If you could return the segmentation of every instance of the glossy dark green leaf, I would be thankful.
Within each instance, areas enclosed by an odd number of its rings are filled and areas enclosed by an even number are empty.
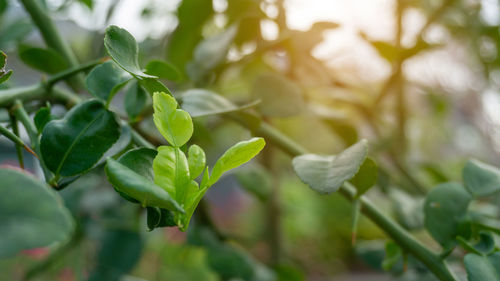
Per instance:
[[[182,207],[164,190],[145,177],[137,173],[131,169],[115,160],[110,158],[108,158],[105,168],[107,177],[109,181],[117,191],[137,200],[144,206],[165,208],[174,211],[183,212]]]
[[[240,142],[234,145],[225,152],[217,161],[212,169],[209,182],[209,186],[213,185],[214,183],[218,181],[222,174],[230,170],[240,166],[245,163],[249,161],[257,155],[264,147],[266,143],[263,138],[252,138],[251,140],[245,141]]]
[[[153,207],[147,207],[147,222],[148,230],[151,231],[155,229],[155,228],[164,227],[176,226],[175,220],[174,219],[174,215],[169,210]]]
[[[59,53],[53,49],[45,49],[33,46],[21,45],[19,48],[19,56],[24,63],[29,66],[33,68],[41,71],[46,73],[53,74],[64,70],[68,68],[68,64],[65,58]]]
[[[130,85],[125,94],[124,102],[124,106],[126,111],[128,115],[131,120],[135,120],[144,110],[147,104],[148,104],[149,96],[144,89],[137,81],[133,81]]]
[[[190,115],[185,111],[177,108],[178,106],[177,102],[174,97],[161,92],[157,92],[153,96],[154,115],[153,116],[154,122],[157,128],[166,140],[174,147],[179,147],[185,144],[191,137],[193,133],[193,124]]]
[[[130,150],[123,154],[117,161],[132,170],[136,173],[146,178],[153,183],[154,180],[154,176],[152,167],[153,163],[153,159],[157,156],[157,151],[153,149],[143,147]],[[139,201],[115,189],[122,197],[131,202],[136,203],[140,203]]]
[[[257,102],[250,103],[242,106],[238,106],[234,104],[225,98],[211,91],[202,89],[191,89],[182,94],[182,108],[188,112],[193,118],[198,117],[221,114],[233,112],[245,109],[256,105]]]
[[[158,78],[155,76],[149,75],[143,72],[139,65],[138,58],[138,45],[134,37],[126,30],[113,25],[107,28],[105,33],[104,44],[108,54],[118,65],[131,74],[143,78]]]
[[[51,114],[51,109],[48,107],[41,107],[36,113],[34,117],[34,122],[37,129],[40,134],[43,130],[46,125],[46,124],[55,119],[56,119],[54,115]]]
[[[500,252],[496,252],[491,255],[487,256],[483,256],[471,253],[467,254],[464,258],[464,263],[469,281],[500,281]]]
[[[41,154],[46,165],[55,175],[72,176],[86,171],[93,167],[109,148],[119,139],[120,131],[120,127],[114,114],[106,109],[102,102],[95,100],[89,100],[73,108],[60,120],[53,120],[46,125],[43,131],[41,139]]]
[[[88,75],[85,80],[86,86],[89,91],[93,96],[102,100],[108,102],[113,98],[114,94],[120,90],[132,77],[131,75],[124,71],[119,67],[112,61],[108,61],[95,67]]]
[[[197,145],[192,145],[189,147],[188,154],[188,162],[191,180],[196,178],[202,173],[205,168],[206,164],[206,158],[205,153],[202,148]]]
[[[356,174],[350,181],[356,188],[358,192],[357,195],[358,196],[362,195],[377,183],[378,175],[378,169],[376,164],[371,158],[367,157],[361,166]]]
[[[41,181],[37,180],[29,175],[19,171],[7,169],[0,169],[0,177],[2,180],[0,187],[0,215],[1,232],[0,247],[0,258],[4,258],[12,256],[21,250],[47,246],[55,242],[66,241],[73,228],[73,222],[70,213],[63,204],[59,196],[49,187]]]
[[[426,228],[434,239],[447,249],[455,245],[455,237],[461,233],[459,228],[466,214],[469,203],[472,199],[470,194],[460,185],[455,183],[445,183],[437,186],[430,191],[425,199],[424,208],[425,217],[424,222]]]
[[[319,193],[326,194],[337,191],[344,182],[353,178],[360,168],[367,156],[368,148],[366,139],[361,141],[348,148],[337,155],[329,156],[324,156],[313,154],[307,154],[295,157],[293,160],[293,166],[295,171],[301,180]]]
[[[99,164],[101,164],[105,162],[108,157],[112,157],[121,153],[129,146],[132,140],[132,128],[127,124],[123,121],[119,121],[121,122],[121,126],[120,136],[118,140],[114,143],[110,149],[108,149],[98,163]]]
[[[96,265],[90,274],[88,281],[119,281],[123,275],[131,271],[135,265],[140,259],[144,245],[141,236],[135,231],[117,229],[115,230],[109,230],[105,235],[103,239],[97,256]]]
[[[168,80],[173,81],[179,81],[182,79],[182,75],[178,69],[177,68],[177,67],[172,64],[163,61],[157,60],[152,60],[146,65],[145,72],[148,74],[159,77],[159,78]]]
[[[266,116],[273,117],[290,117],[298,114],[303,110],[304,102],[302,95],[302,91],[300,87],[292,81],[285,77],[278,74],[271,73],[267,74],[264,74],[257,77],[254,82],[251,91],[253,97],[262,100],[258,107],[261,113]]]
[[[463,170],[463,180],[466,187],[474,196],[486,196],[496,192],[500,190],[500,169],[484,163],[474,159],[468,161],[465,166]]]

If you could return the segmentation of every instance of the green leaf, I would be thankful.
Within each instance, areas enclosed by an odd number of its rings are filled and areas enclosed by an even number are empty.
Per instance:
[[[125,93],[124,104],[125,109],[128,115],[131,120],[136,120],[139,115],[143,112],[145,108],[148,103],[149,97],[145,90],[139,84],[137,81],[133,81]]]
[[[466,214],[469,203],[472,199],[470,195],[461,185],[454,183],[445,183],[437,186],[430,191],[427,196],[424,203],[424,213],[425,215],[424,224],[427,229],[433,238],[438,242],[446,249],[453,247],[456,244],[455,237],[460,234],[459,228]]]
[[[188,162],[191,180],[196,178],[202,173],[205,168],[206,164],[206,158],[205,153],[202,148],[197,145],[192,145],[189,147],[188,154]]]
[[[124,71],[119,67],[112,61],[108,61],[95,67],[88,75],[85,80],[86,86],[89,91],[93,96],[102,100],[108,103],[113,97],[132,77],[128,73]]]
[[[111,158],[108,158],[105,168],[106,174],[109,181],[117,191],[135,199],[140,202],[142,206],[159,207],[183,213],[184,211],[180,205],[163,189],[152,182],[147,178],[137,173],[131,169],[117,161]]]
[[[92,0],[79,0],[77,1],[85,5],[88,9],[92,10],[94,5],[94,1]]]
[[[385,271],[389,271],[390,270],[395,266],[397,262],[401,260],[402,256],[402,251],[400,247],[394,242],[392,241],[388,241],[385,246],[385,248],[386,254],[383,261],[382,262],[382,267]]]
[[[257,77],[254,82],[251,91],[252,97],[262,100],[258,107],[261,113],[266,116],[273,117],[290,117],[298,114],[303,110],[304,102],[302,95],[302,91],[300,87],[292,81],[282,75],[273,73],[267,73],[269,74],[264,74]]]
[[[5,68],[7,58],[6,54],[2,51],[0,51],[0,84],[4,83],[5,82],[9,79],[12,74],[12,70],[6,71]]]
[[[20,45],[19,50],[19,56],[22,61],[27,65],[33,68],[49,74],[54,74],[61,71],[65,70],[69,66],[65,58],[59,53],[53,49],[46,49],[25,45]]]
[[[106,29],[104,40],[104,44],[108,54],[117,64],[132,75],[142,78],[158,78],[155,76],[149,75],[143,72],[139,65],[138,58],[138,45],[134,37],[126,30],[113,25]]]
[[[479,239],[475,245],[473,245],[470,243],[464,238],[460,236],[457,237],[457,240],[459,243],[466,251],[474,253],[481,255],[486,255],[492,252],[495,248],[495,241],[493,235],[489,232],[481,231],[479,234]]]
[[[256,105],[259,102],[254,102],[241,106],[237,106],[225,98],[211,91],[202,89],[191,89],[182,94],[182,108],[188,112],[193,118],[211,115],[221,114],[233,112],[245,109]]]
[[[51,114],[51,110],[50,107],[41,107],[36,113],[34,117],[34,122],[37,129],[40,134],[41,134],[46,124],[55,119],[56,119],[54,115]]]
[[[486,196],[496,192],[500,190],[500,169],[484,163],[480,161],[474,159],[468,161],[465,166],[462,173],[464,183],[467,189],[476,197]]]
[[[155,92],[163,92],[168,94],[172,96],[172,94],[168,88],[161,82],[155,79],[147,78],[140,80],[139,83],[152,97]]]
[[[157,60],[151,60],[146,66],[146,73],[160,78],[172,81],[179,81],[182,79],[182,75],[177,68],[177,67],[172,64],[163,61]]]
[[[121,276],[132,270],[135,265],[140,259],[144,244],[138,232],[127,230],[117,229],[106,232],[101,244],[99,252],[98,252],[96,265],[90,274],[88,281],[100,281],[104,280],[109,281],[115,281],[122,280]]]
[[[475,254],[471,253],[467,254],[464,258],[464,263],[469,281],[500,281],[500,252],[496,252],[489,256],[482,256]]]
[[[178,106],[177,101],[173,97],[161,92],[157,92],[153,96],[154,115],[153,116],[155,125],[168,142],[175,147],[179,147],[185,144],[191,137],[193,133],[193,124],[190,115],[185,111],[177,108]]]
[[[189,166],[188,161],[184,153],[180,149],[169,146],[160,146],[158,149],[158,153],[153,162],[153,168],[155,177],[154,182],[165,190],[181,204],[186,200],[185,196],[187,193],[187,188],[191,180],[189,170]]]
[[[80,104],[69,111],[62,120],[53,120],[46,125],[43,131],[40,144],[42,157],[46,165],[55,175],[72,176],[86,171],[93,167],[109,148],[118,140],[120,133],[120,127],[114,114],[106,109],[102,102],[95,100],[90,100]]]
[[[350,181],[356,188],[358,192],[356,195],[358,197],[363,194],[367,191],[377,183],[378,175],[378,169],[376,164],[371,158],[367,157],[361,166],[356,174]]]
[[[2,24],[0,31],[0,38],[3,40],[0,40],[0,48],[4,49],[9,48],[25,38],[28,34],[29,35],[34,28],[34,26],[28,18],[23,17],[19,19],[9,23],[10,24]]]
[[[172,226],[176,226],[175,220],[174,219],[174,215],[169,211],[165,209],[162,209],[154,207],[147,207],[147,220],[148,230],[151,231],[155,229],[155,228]]]
[[[237,32],[237,26],[233,25],[220,33],[204,40],[195,48],[194,53],[193,61],[187,65],[187,71],[189,75],[193,80],[198,81],[205,77],[209,72],[224,62],[226,58],[227,54]]]
[[[47,246],[55,242],[63,241],[67,239],[73,228],[73,222],[69,211],[64,207],[60,198],[55,192],[43,183],[28,175],[19,171],[7,169],[0,169],[0,177],[2,180],[0,187],[0,219],[1,228],[0,251],[0,258],[4,258],[12,256],[21,250]]]
[[[360,168],[364,161],[367,155],[368,149],[366,140],[362,140],[348,148],[337,155],[331,156],[324,156],[313,154],[307,154],[295,157],[293,160],[293,166],[295,171],[301,180],[314,190],[320,193],[325,194],[337,191],[344,182],[353,178]]]
[[[227,150],[217,161],[212,169],[208,185],[210,186],[219,180],[223,173],[240,166],[245,163],[249,161],[257,155],[264,147],[266,143],[263,138],[253,138],[247,141],[243,141],[236,144]]]

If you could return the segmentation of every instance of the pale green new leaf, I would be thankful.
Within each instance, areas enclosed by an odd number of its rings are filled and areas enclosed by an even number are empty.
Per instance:
[[[264,148],[265,144],[265,140],[262,138],[252,138],[251,140],[245,141],[240,142],[233,146],[224,153],[217,161],[213,168],[208,184],[210,186],[217,182],[222,175],[222,174],[243,164],[249,161],[253,158]]]
[[[194,179],[198,177],[203,171],[205,167],[206,163],[206,157],[204,152],[202,148],[197,145],[191,145],[188,151],[188,160],[189,168],[191,179]]]
[[[180,149],[169,146],[160,146],[158,149],[158,153],[153,162],[154,178],[155,183],[165,190],[181,204],[185,201],[185,196],[187,193],[187,187],[191,181],[188,162],[186,156]]]
[[[185,111],[177,108],[178,104],[174,97],[171,96],[162,92],[156,92],[153,96],[154,115],[153,116],[155,125],[168,142],[175,147],[179,147],[185,144],[191,137],[193,133],[193,124],[190,115]]]

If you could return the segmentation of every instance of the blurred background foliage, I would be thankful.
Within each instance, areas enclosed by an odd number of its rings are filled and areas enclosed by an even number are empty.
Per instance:
[[[334,154],[364,137],[370,141],[370,155],[379,165],[379,181],[368,195],[388,213],[426,242],[435,245],[422,227],[422,197],[436,183],[460,180],[460,171],[466,159],[472,156],[500,166],[500,6],[497,0],[357,0],[353,1],[299,0],[39,0],[56,20],[60,31],[82,62],[104,57],[103,34],[106,25],[115,24],[127,29],[140,41],[140,63],[155,59],[167,61],[177,68],[165,82],[179,98],[184,90],[195,87],[209,89],[241,105],[260,100],[255,108],[266,120],[315,153]],[[211,190],[202,206],[210,216],[195,218],[217,226],[218,232],[205,229],[203,224],[196,224],[186,234],[170,228],[144,233],[145,217],[113,191],[100,170],[93,171],[61,192],[66,204],[78,221],[78,231],[63,249],[45,248],[26,252],[12,259],[0,261],[1,280],[20,280],[24,275],[39,280],[239,280],[333,280],[424,280],[433,280],[419,264],[404,273],[401,260],[391,270],[395,277],[381,275],[386,244],[383,233],[365,218],[360,219],[356,246],[351,245],[351,205],[337,194],[321,197],[302,184],[292,171],[289,158],[277,149],[268,146],[263,156],[226,177]],[[8,67],[14,71],[10,81],[0,87],[28,85],[46,76],[36,70],[51,65],[53,73],[65,68],[59,54],[44,54],[44,66],[29,64],[33,46],[44,47],[41,36],[17,1],[0,0],[0,48],[8,54]],[[250,134],[234,123],[215,117],[195,118],[194,141],[204,147],[211,164],[228,146]],[[0,139],[0,164],[16,164],[14,148],[4,139]],[[477,208],[498,215],[498,197]],[[135,129],[155,132],[151,120],[138,118]],[[123,89],[114,101],[119,108],[128,89]],[[26,167],[34,173],[41,173],[39,168],[27,161]],[[149,142],[161,144],[161,137],[150,136]],[[54,105],[54,112],[65,112],[65,107]],[[1,119],[9,118],[7,112],[0,112]]]

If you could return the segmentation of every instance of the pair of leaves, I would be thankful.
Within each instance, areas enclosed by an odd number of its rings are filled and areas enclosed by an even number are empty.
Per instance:
[[[0,52],[0,84],[1,84],[7,81],[10,77],[12,73],[12,70],[5,70],[6,60],[7,62],[7,57],[5,53],[1,51]]]
[[[119,139],[120,133],[120,127],[114,114],[105,108],[104,104],[97,100],[89,100],[73,108],[60,120],[52,120],[44,127],[40,145],[42,157],[48,169],[54,173],[56,177],[63,176],[75,176],[88,170],[94,166],[104,154]]]
[[[364,162],[368,152],[367,141],[362,140],[348,148],[337,155],[331,156],[324,156],[313,154],[307,154],[298,156],[293,159],[293,166],[296,173],[302,181],[310,186],[314,190],[322,194],[328,194],[336,191],[347,181],[351,179],[358,173]],[[365,176],[370,178],[367,183],[359,178],[355,179],[356,182],[362,182],[362,192],[366,191],[367,187],[372,183],[376,183],[373,180],[372,163],[368,162],[362,170],[369,171],[369,175],[360,174],[360,178]]]
[[[73,229],[73,222],[69,211],[64,207],[60,198],[56,193],[43,183],[28,175],[19,171],[7,169],[0,169],[0,177],[2,181],[0,188],[0,222],[2,229],[2,239],[0,239],[0,258],[10,257],[21,250],[47,246],[53,243],[66,240]]]

